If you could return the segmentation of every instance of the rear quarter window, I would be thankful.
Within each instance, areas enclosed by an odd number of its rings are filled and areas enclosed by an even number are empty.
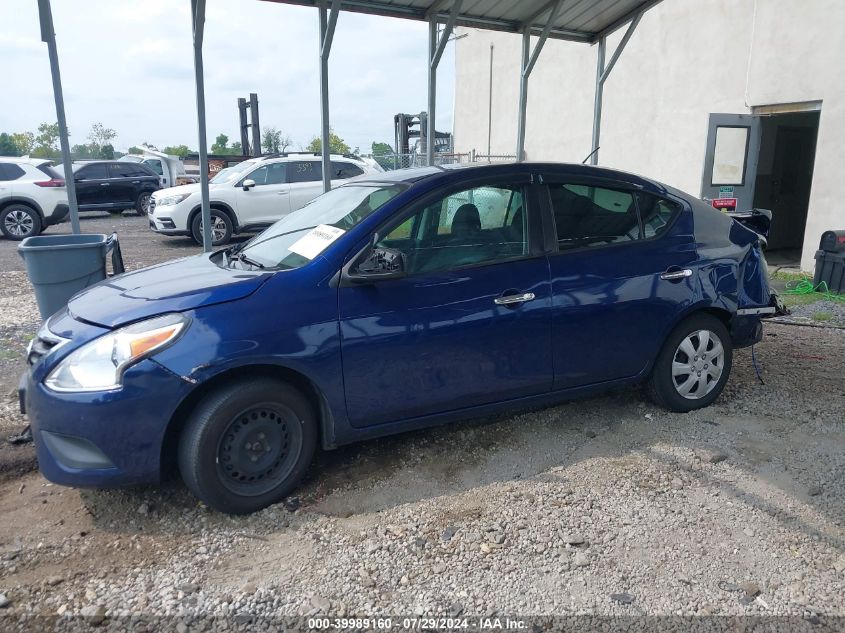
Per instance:
[[[643,192],[638,192],[637,197],[644,233],[643,237],[646,239],[658,237],[665,233],[681,209],[680,204]]]

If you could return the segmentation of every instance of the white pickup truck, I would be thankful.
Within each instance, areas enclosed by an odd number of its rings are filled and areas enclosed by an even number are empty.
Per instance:
[[[183,162],[178,156],[170,155],[154,150],[144,149],[142,154],[126,154],[118,160],[132,162],[143,163],[159,175],[163,189],[167,188],[197,182],[199,177],[187,175]]]

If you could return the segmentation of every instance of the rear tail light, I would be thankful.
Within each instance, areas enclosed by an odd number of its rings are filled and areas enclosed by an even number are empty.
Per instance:
[[[54,178],[49,179],[51,180],[33,182],[36,185],[42,187],[54,188],[59,187],[65,187],[66,183],[64,179]]]

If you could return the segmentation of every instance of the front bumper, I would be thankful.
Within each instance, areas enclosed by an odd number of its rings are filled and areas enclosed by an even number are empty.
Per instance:
[[[163,444],[169,422],[179,404],[189,392],[191,385],[148,358],[126,371],[123,388],[108,392],[74,393],[55,393],[33,379],[31,370],[25,374],[19,387],[21,402],[29,417],[40,471],[50,481],[64,485],[83,487],[114,487],[139,484],[156,483],[161,480]]]
[[[185,236],[190,235],[190,231],[176,228],[175,222],[169,218],[164,219],[164,220],[156,218],[151,214],[148,216],[149,222],[149,226],[152,231],[165,235],[176,236]]]

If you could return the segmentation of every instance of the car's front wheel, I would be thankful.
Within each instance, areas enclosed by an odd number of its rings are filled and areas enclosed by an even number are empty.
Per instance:
[[[9,239],[18,241],[32,236],[36,236],[40,234],[43,227],[39,213],[34,209],[25,204],[13,203],[5,208],[0,214],[0,229],[5,237]]]
[[[211,508],[231,514],[245,514],[257,511],[283,499],[295,488],[311,462],[317,444],[317,420],[312,406],[303,394],[284,382],[268,379],[233,382],[206,395],[194,410],[181,434],[178,450],[179,470],[188,488]]]
[[[721,393],[728,379],[732,364],[732,343],[726,326],[717,318],[708,314],[698,314],[690,317],[677,326],[668,337],[656,361],[647,385],[650,396],[658,404],[672,411],[685,412],[709,406]]]
[[[212,246],[219,246],[228,243],[231,238],[233,231],[233,227],[232,222],[227,214],[216,209],[211,209]],[[202,245],[203,243],[203,228],[201,211],[194,216],[191,225],[192,236],[196,243]]]

